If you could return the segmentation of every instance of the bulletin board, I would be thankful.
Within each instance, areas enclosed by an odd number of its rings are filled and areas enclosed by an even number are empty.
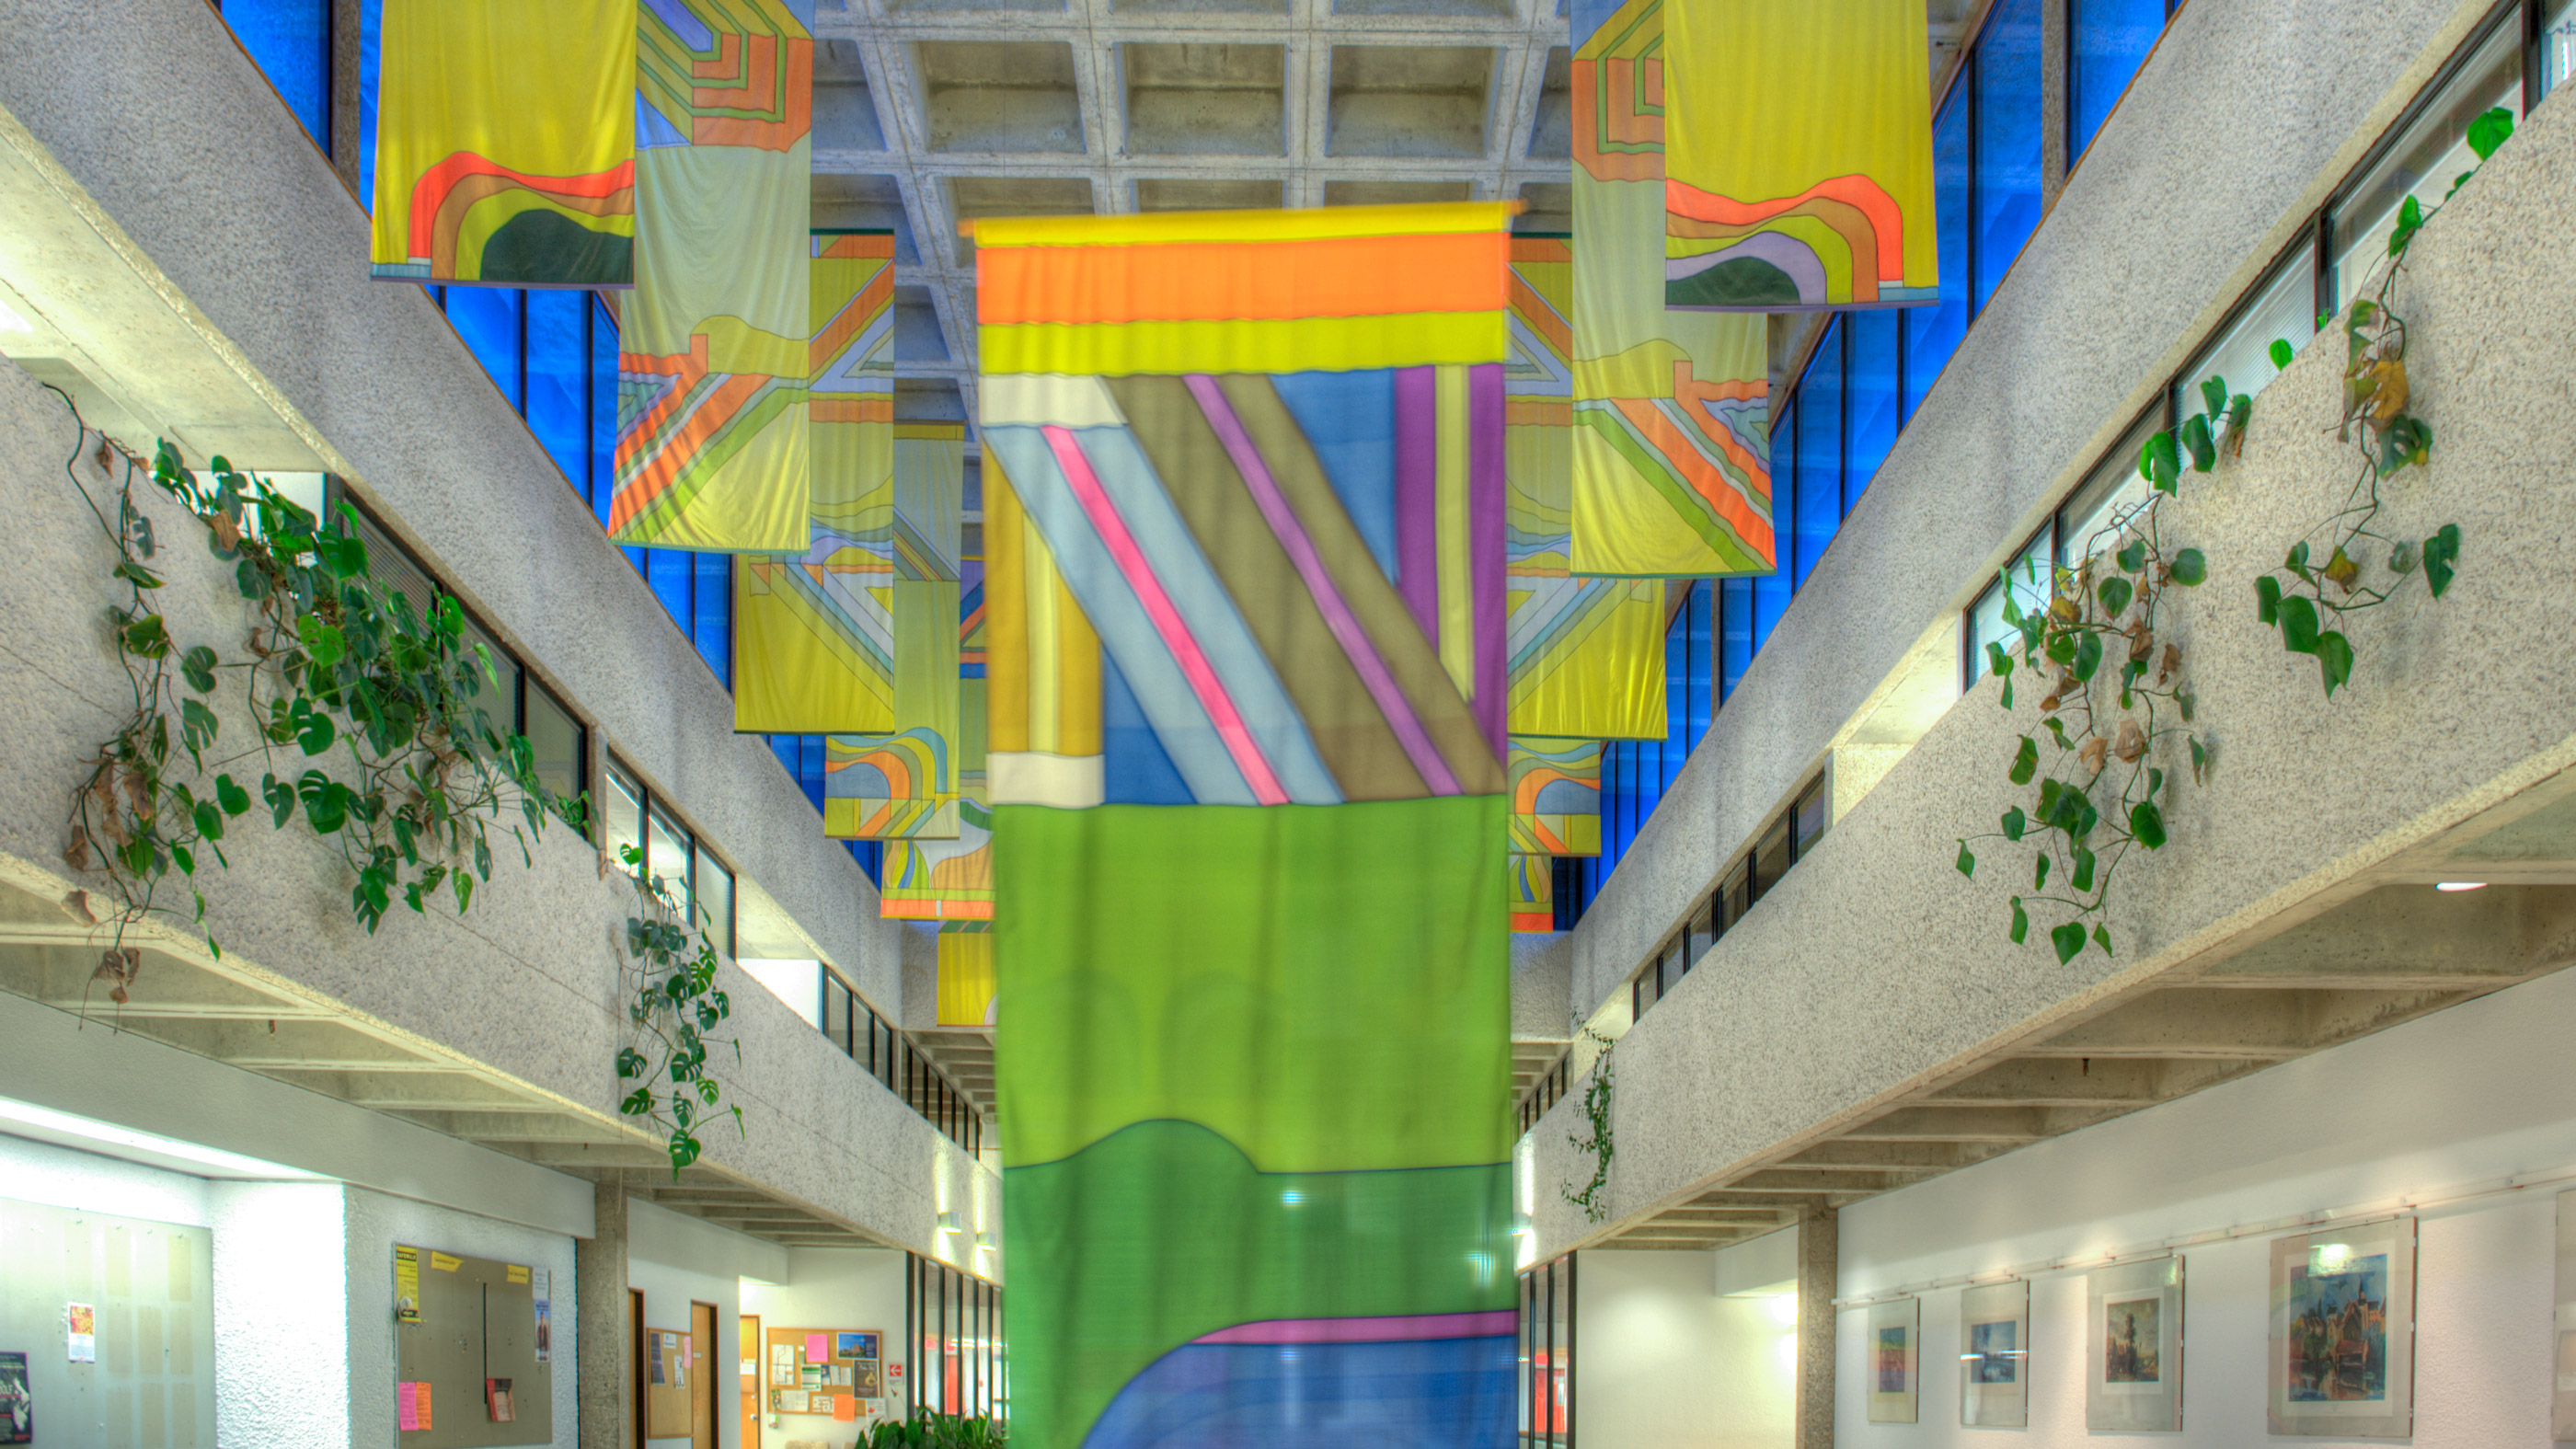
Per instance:
[[[398,1245],[395,1250],[397,1441],[404,1449],[488,1449],[552,1444],[551,1281],[546,1269],[450,1254],[426,1246]]]
[[[883,1358],[884,1336],[879,1330],[791,1328],[770,1328],[765,1331],[760,1373],[764,1413],[807,1414],[837,1418],[855,1418],[864,1400],[882,1398],[886,1394]],[[812,1352],[819,1342],[825,1353],[818,1360]]]
[[[692,1345],[685,1331],[647,1328],[645,1332],[645,1438],[691,1437],[694,1429],[694,1402],[690,1367]]]

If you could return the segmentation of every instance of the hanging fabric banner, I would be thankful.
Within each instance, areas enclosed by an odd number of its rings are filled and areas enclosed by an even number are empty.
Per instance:
[[[893,733],[834,737],[827,741],[825,834],[840,839],[957,838],[959,827],[955,757],[960,733],[960,608],[958,583],[963,473],[964,423],[905,423],[893,425],[894,504],[890,531],[894,628]]]
[[[635,226],[634,0],[565,0],[541,5],[508,0],[382,0],[371,262],[374,277],[415,282],[597,288],[632,285]]]
[[[1512,732],[1599,738],[1660,738],[1664,731],[1663,582],[1571,577],[1571,249],[1563,238],[1516,235],[1511,242],[1511,363],[1506,375],[1507,570],[1509,727]]]
[[[1552,933],[1555,929],[1553,882],[1553,858],[1547,855],[1516,853],[1507,856],[1507,898],[1509,902],[1511,930],[1517,934]]]
[[[1572,209],[1574,221],[1571,337],[1574,408],[1570,572],[1578,576],[1657,578],[1769,573],[1775,559],[1768,457],[1768,328],[1764,318],[1668,313],[1659,280],[1664,228],[1663,0],[1636,0],[1611,8],[1595,3],[1579,5],[1574,16]],[[1553,733],[1588,733],[1550,724]]]
[[[1665,301],[1674,308],[1765,311],[1917,306],[1938,300],[1927,10],[1886,0],[1727,0],[1716,4],[1678,4],[1670,11],[1668,56],[1671,85],[1665,192]]]
[[[815,232],[812,239],[809,433],[813,464],[808,550],[800,555],[743,555],[734,571],[734,688],[737,732],[805,734],[896,729],[893,362],[891,322],[893,239],[891,232]]]
[[[802,553],[809,547],[811,446],[808,425],[812,53],[811,0],[641,0],[637,13],[636,287],[620,318],[620,427],[608,528],[616,543],[708,551]]]
[[[990,922],[949,922],[939,926],[936,993],[938,1025],[945,1027],[992,1027],[996,1019],[993,939]]]
[[[1505,770],[1512,801],[1509,842],[1513,851],[1531,855],[1598,856],[1601,849],[1599,794],[1603,745],[1598,741],[1514,737],[1511,741]]]
[[[1013,1443],[1030,1449],[1297,1441],[1324,1425],[1335,1443],[1506,1449],[1512,1438],[1514,1315],[1508,1239],[1509,1066],[1504,843],[1506,208],[1473,204],[978,223],[989,773],[995,816],[996,974],[1012,1008],[996,1030],[1013,1254]]]

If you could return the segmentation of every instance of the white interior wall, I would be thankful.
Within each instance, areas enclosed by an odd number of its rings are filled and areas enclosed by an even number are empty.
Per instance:
[[[643,1292],[646,1328],[691,1333],[693,1303],[712,1303],[717,1311],[714,1342],[693,1345],[693,1372],[707,1375],[719,1442],[731,1442],[739,1419],[738,1350],[743,1279],[774,1281],[787,1276],[787,1253],[782,1247],[632,1198],[628,1204],[629,1288]],[[669,1449],[688,1449],[691,1440],[685,1436],[648,1438],[644,1444]]]
[[[2032,1272],[2032,1442],[2232,1447],[2266,1441],[2269,1244],[2303,1214],[2415,1202],[2419,1208],[2415,1449],[2474,1449],[2548,1442],[2554,1265],[2553,1188],[2576,1160],[2576,1074],[2564,1070],[2568,1023],[2576,1021],[2576,971],[2513,988],[2239,1081],[1852,1206],[1840,1216],[1841,1288],[1846,1298],[1946,1281],[1922,1296],[1924,1382],[1917,1425],[1867,1423],[1862,1308],[1840,1315],[1836,1441],[1860,1449],[1904,1449],[1993,1442],[1958,1425],[1958,1278],[2054,1262],[2081,1262],[2200,1234],[2242,1235],[2186,1248],[2184,1428],[2180,1435],[2087,1434],[2083,1426],[2082,1269]],[[2310,1437],[2296,1442],[2326,1446],[2364,1442]]]
[[[784,1282],[744,1284],[741,1312],[761,1315],[764,1329],[786,1327],[880,1331],[889,1368],[900,1363],[905,1330],[906,1254],[892,1249],[800,1249],[790,1251]],[[849,1445],[869,1420],[870,1402],[879,1416],[899,1417],[900,1381],[889,1377],[887,1398],[863,1403],[859,1420],[848,1425],[812,1416],[762,1416],[762,1449],[784,1449],[792,1441]]]
[[[360,1319],[346,1257],[338,1249],[347,1234],[347,1190],[339,1183],[269,1182],[206,1182],[211,1212],[218,1442],[226,1449],[294,1449],[306,1446],[393,1443],[390,1369],[384,1389],[386,1433],[379,1439],[366,1436],[351,1412],[365,1397],[351,1342]],[[383,1310],[391,1315],[389,1284]]]

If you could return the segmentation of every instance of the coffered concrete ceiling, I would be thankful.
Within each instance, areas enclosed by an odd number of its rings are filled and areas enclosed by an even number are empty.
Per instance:
[[[900,414],[910,418],[972,418],[975,368],[973,247],[957,224],[980,217],[1485,199],[1526,201],[1525,230],[1568,228],[1571,111],[1567,0],[841,0],[822,0],[816,68],[813,224],[895,230]],[[1987,0],[1928,0],[1936,84]]]

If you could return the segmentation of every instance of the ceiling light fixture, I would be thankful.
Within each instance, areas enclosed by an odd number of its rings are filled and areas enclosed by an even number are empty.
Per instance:
[[[2448,881],[2437,883],[2436,888],[2440,892],[2456,893],[2485,889],[2489,882],[2479,881]]]
[[[69,1147],[121,1149],[115,1155],[167,1160],[153,1165],[183,1164],[180,1170],[209,1169],[225,1177],[319,1181],[327,1180],[320,1175],[236,1153],[124,1127],[12,1099],[0,1098],[0,1129]]]

